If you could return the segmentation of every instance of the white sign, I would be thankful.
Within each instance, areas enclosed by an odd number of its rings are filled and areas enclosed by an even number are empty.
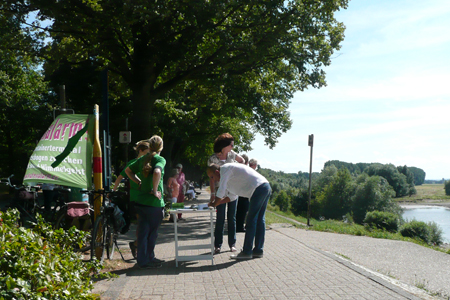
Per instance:
[[[131,131],[120,131],[119,136],[119,142],[122,143],[131,143]]]

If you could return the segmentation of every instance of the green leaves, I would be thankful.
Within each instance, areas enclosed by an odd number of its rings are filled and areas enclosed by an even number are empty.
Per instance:
[[[10,210],[1,215],[0,238],[2,242],[0,248],[0,298],[15,299],[91,299],[90,291],[93,287],[90,273],[100,270],[100,266],[97,261],[85,262],[80,255],[72,251],[73,242],[81,242],[86,234],[73,228],[67,232],[60,230],[55,231],[39,216],[37,225],[32,229],[26,229],[15,224],[19,216],[18,210]]]

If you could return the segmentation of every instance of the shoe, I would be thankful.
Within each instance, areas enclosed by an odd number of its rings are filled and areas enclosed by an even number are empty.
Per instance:
[[[155,257],[152,261],[152,263],[157,263],[161,264],[165,262],[165,260],[162,260]]]
[[[215,247],[214,250],[214,254],[219,254],[221,250],[221,248],[219,247]]]
[[[236,232],[241,232],[245,233],[246,232],[245,229],[237,229]]]
[[[137,246],[136,246],[134,241],[130,242],[129,241],[129,246],[131,250],[132,255],[134,259],[137,259]]]
[[[232,259],[243,260],[247,259],[251,259],[253,258],[252,254],[245,254],[245,253],[241,251],[239,254],[234,254],[229,257]]]
[[[237,252],[237,250],[235,246],[231,246],[230,249],[231,252]]]
[[[160,268],[162,267],[162,263],[161,263],[152,262],[148,264],[143,266],[139,266],[140,269],[151,269]]]
[[[178,221],[185,221],[187,219],[182,218],[178,218]]]
[[[252,258],[263,258],[263,252],[257,253],[253,252],[252,256],[254,257]]]

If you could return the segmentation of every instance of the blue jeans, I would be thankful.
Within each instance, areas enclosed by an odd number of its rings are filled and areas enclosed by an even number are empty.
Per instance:
[[[236,213],[237,201],[233,201],[228,203],[217,206],[216,223],[214,235],[215,237],[214,246],[219,248],[222,246],[223,240],[224,227],[226,207],[228,206],[227,216],[228,226],[228,243],[230,248],[235,245],[236,241]]]
[[[269,183],[263,183],[255,189],[253,194],[250,199],[249,208],[247,217],[245,239],[244,238],[243,253],[251,255],[253,252],[258,253],[263,253],[264,242],[265,236],[265,214],[267,206],[271,193],[271,188]],[[253,249],[253,240],[255,244]]]
[[[155,257],[154,251],[158,234],[158,229],[161,223],[164,216],[164,207],[136,206],[138,213],[138,239],[137,258],[137,262],[140,267],[147,265],[152,262]]]

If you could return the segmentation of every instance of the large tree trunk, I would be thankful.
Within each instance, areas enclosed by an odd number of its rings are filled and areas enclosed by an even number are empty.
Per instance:
[[[152,120],[151,116],[154,99],[151,99],[150,94],[143,89],[137,91],[133,91],[132,102],[133,112],[133,116],[131,122],[131,127],[133,141],[137,141],[150,138],[154,134]]]

